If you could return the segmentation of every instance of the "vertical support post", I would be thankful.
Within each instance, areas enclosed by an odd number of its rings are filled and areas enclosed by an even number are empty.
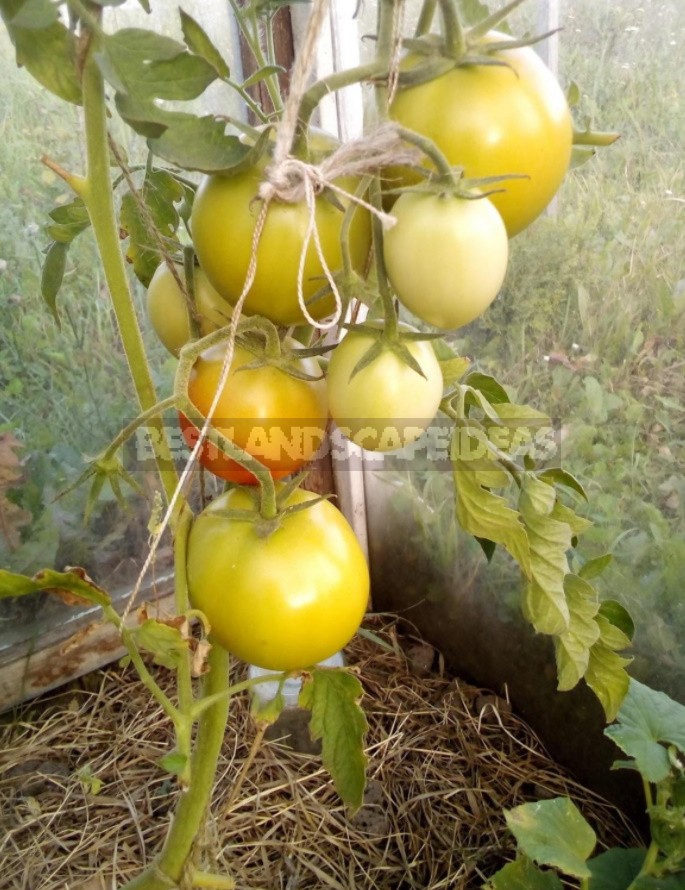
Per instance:
[[[538,17],[537,32],[542,33],[559,28],[560,19],[559,0],[539,0],[538,9]],[[557,32],[544,41],[536,45],[535,48],[547,66],[557,77],[558,73],[559,51],[559,36]]]
[[[559,0],[539,0],[538,7],[537,32],[543,33],[560,28]],[[543,61],[556,77],[558,76],[559,60],[559,33],[554,33],[547,39],[534,46]],[[557,198],[554,197],[544,212],[549,216],[557,216]]]

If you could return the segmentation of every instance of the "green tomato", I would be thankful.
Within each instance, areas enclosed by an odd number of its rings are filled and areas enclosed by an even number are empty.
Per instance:
[[[436,416],[443,393],[443,381],[440,366],[430,343],[423,341],[405,341],[405,345],[422,370],[424,377],[403,361],[390,349],[386,349],[368,365],[352,375],[358,363],[376,341],[375,334],[362,331],[350,331],[336,347],[332,354],[327,372],[329,411],[342,433],[367,450],[390,451],[404,447],[418,438]]]
[[[289,671],[305,669],[332,656],[349,642],[359,627],[367,607],[370,584],[366,558],[348,522],[336,507],[326,499],[284,517],[278,529],[262,537],[253,522],[228,516],[223,510],[254,510],[254,501],[245,489],[232,489],[219,496],[196,519],[189,535],[187,573],[191,604],[206,615],[211,625],[211,639],[242,660],[268,670]],[[296,489],[286,503],[290,506],[317,500],[313,493]]]
[[[177,356],[181,348],[191,339],[191,328],[187,301],[166,263],[162,262],[157,268],[151,280],[147,291],[146,300],[147,313],[153,328],[162,343],[173,354]],[[195,303],[200,337],[204,336],[229,323],[233,307],[214,289],[201,269],[196,266],[193,278]],[[184,274],[183,268],[177,264],[176,269],[182,282]]]
[[[439,329],[456,329],[472,321],[483,313],[499,293],[506,273],[508,258],[508,243],[506,229],[498,212],[487,198],[472,199],[421,192],[408,192],[401,195],[391,211],[398,222],[384,235],[384,256],[388,275],[400,301],[414,316]]]

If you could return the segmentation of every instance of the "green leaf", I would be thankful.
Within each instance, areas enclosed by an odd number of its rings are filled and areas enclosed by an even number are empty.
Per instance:
[[[613,555],[608,553],[590,560],[587,560],[579,570],[578,574],[587,580],[590,580],[598,576],[610,565],[613,560]]]
[[[120,114],[135,131],[148,138],[148,145],[154,154],[183,169],[209,173],[229,173],[238,171],[252,165],[261,155],[269,138],[268,132],[263,133],[253,147],[244,143],[236,136],[226,134],[226,122],[212,116],[197,117],[190,114],[167,111],[151,103],[138,101],[118,94],[116,102]]]
[[[42,570],[32,577],[16,574],[0,569],[0,599],[13,596],[20,596],[43,590],[59,593],[67,600],[70,596],[77,600],[83,600],[101,606],[106,606],[111,603],[110,596],[90,580],[84,571],[75,569],[65,572],[60,572],[50,569]]]
[[[59,21],[40,29],[38,36],[35,28],[25,28],[12,25],[11,21],[14,16],[20,13],[24,5],[16,0],[1,0],[0,9],[16,51],[16,62],[19,67],[25,67],[34,78],[44,87],[61,98],[74,104],[81,104],[81,88],[77,65],[77,48],[75,36]]]
[[[449,358],[443,359],[438,357],[440,367],[443,379],[444,385],[449,386],[455,383],[461,379],[468,369],[471,363],[469,358],[454,355]]]
[[[230,69],[220,52],[198,22],[181,8],[180,11],[181,25],[185,43],[192,52],[201,57],[212,66],[220,78],[226,79],[230,78]]]
[[[188,760],[187,756],[177,751],[172,751],[161,758],[159,762],[160,767],[167,772],[173,775],[179,776],[183,774],[187,766]]]
[[[504,498],[491,492],[480,483],[478,471],[470,467],[468,462],[452,458],[453,474],[457,496],[456,507],[456,517],[462,528],[470,534],[502,545],[519,564],[527,576],[531,570],[531,557],[528,538],[519,513],[510,507]]]
[[[685,890],[685,873],[678,874],[665,877],[642,876],[635,881],[631,890]]]
[[[171,669],[177,668],[189,647],[189,641],[183,637],[179,628],[153,619],[146,619],[141,625],[132,631],[135,641],[140,648],[153,654],[155,663]]]
[[[543,481],[563,486],[569,489],[576,491],[584,500],[588,500],[585,490],[581,483],[569,472],[558,467],[546,469],[538,474],[538,478]]]
[[[475,371],[468,375],[464,382],[464,384],[478,391],[493,405],[511,402],[505,390],[502,386],[494,377]]]
[[[623,605],[613,600],[605,600],[600,607],[600,615],[612,625],[623,633],[628,642],[614,648],[624,648],[632,642],[635,631],[635,626],[632,618]]]
[[[616,849],[609,850],[589,860],[588,864],[591,874],[589,885],[589,890],[626,890],[639,873],[647,851],[643,848]]]
[[[513,862],[509,863],[492,877],[484,886],[485,890],[563,890],[563,885],[555,873],[550,871],[544,871],[538,868],[527,856],[521,855]]]
[[[593,525],[592,521],[586,519],[580,516],[571,508],[557,501],[551,514],[551,518],[567,524],[571,530],[573,537],[580,535]]]
[[[540,516],[546,516],[550,515],[556,502],[556,491],[552,485],[540,480],[531,474],[527,474],[524,478],[521,494],[521,498],[520,507],[522,512],[531,511]]]
[[[591,649],[600,637],[600,629],[595,619],[599,608],[598,595],[590,583],[576,575],[568,574],[564,580],[564,588],[570,615],[569,629],[555,638],[555,645],[559,692],[574,688],[586,672],[589,662]]]
[[[633,759],[642,776],[649,782],[660,782],[669,775],[671,768],[666,745],[675,745],[681,753],[685,753],[685,707],[674,701],[665,694],[631,679],[628,692],[618,713],[617,722],[606,728],[605,734],[613,740],[623,752]]]
[[[655,805],[649,809],[651,837],[668,860],[669,871],[679,870],[685,861],[685,806],[665,806]]]
[[[520,849],[537,864],[553,866],[565,873],[580,878],[589,878],[590,872],[586,861],[596,845],[596,834],[570,798],[559,797],[553,799],[523,804],[511,810],[504,810],[508,827],[515,837]]]
[[[251,714],[255,721],[269,724],[273,724],[280,716],[286,704],[284,695],[281,690],[283,685],[279,685],[277,692],[274,696],[265,701],[260,698],[258,694],[253,695],[250,708]]]
[[[133,265],[134,272],[143,285],[147,287],[161,259],[159,246],[149,225],[148,216],[164,240],[173,239],[178,229],[180,218],[176,205],[184,199],[184,188],[168,170],[152,170],[147,174],[137,199],[130,191],[123,196],[120,211],[120,226],[130,238],[126,256]],[[169,251],[173,253],[174,244],[167,244]],[[141,200],[145,209],[139,205]]]
[[[566,553],[571,547],[571,530],[567,523],[558,521],[553,514],[542,516],[535,512],[525,498],[521,498],[520,507],[530,546],[530,580],[524,595],[524,612],[538,633],[555,634],[565,633],[570,627],[570,614],[564,587],[564,580],[569,571]]]
[[[90,220],[86,206],[81,198],[76,198],[72,202],[55,208],[48,214],[54,223],[46,225],[46,232],[55,242],[70,243],[79,234],[90,226]]]
[[[620,656],[610,647],[603,642],[601,633],[602,627],[598,617],[598,623],[600,627],[600,639],[591,649],[588,667],[585,674],[585,680],[588,686],[593,690],[603,707],[607,721],[614,720],[628,690],[630,679],[625,669],[633,659]]]
[[[569,169],[575,169],[583,165],[592,159],[596,153],[596,149],[591,147],[579,146],[572,146],[571,159]]]
[[[23,28],[40,30],[48,27],[59,20],[58,7],[49,0],[25,0],[20,8],[12,18],[9,24],[15,28]]]
[[[314,740],[322,739],[322,758],[333,779],[337,791],[344,803],[353,810],[362,805],[366,778],[365,771],[367,762],[363,748],[364,735],[368,727],[365,716],[359,704],[363,689],[358,679],[347,670],[315,668],[304,682],[299,698],[299,706],[311,710],[310,732]]]
[[[260,67],[243,82],[242,87],[247,89],[259,83],[274,74],[280,74],[286,70],[280,65],[271,64]]]
[[[41,277],[41,293],[44,300],[58,324],[60,323],[56,302],[59,291],[61,287],[66,267],[66,262],[69,244],[55,241],[48,248],[43,265]]]
[[[570,108],[576,106],[581,101],[581,92],[579,86],[575,81],[571,81],[567,89],[566,94],[567,105],[568,104]]]

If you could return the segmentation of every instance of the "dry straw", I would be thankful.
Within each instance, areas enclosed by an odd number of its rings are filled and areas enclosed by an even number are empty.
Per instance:
[[[569,793],[598,832],[602,845],[633,844],[637,836],[623,816],[614,808],[570,779],[545,753],[538,739],[501,699],[466,684],[412,667],[405,639],[398,642],[393,626],[375,629],[396,649],[389,652],[359,637],[348,651],[349,660],[358,664],[365,692],[363,704],[369,721],[367,802],[355,817],[347,816],[317,755],[296,754],[274,740],[263,743],[246,772],[238,796],[231,797],[232,784],[248,758],[256,731],[243,695],[233,702],[211,815],[201,847],[202,866],[233,875],[238,890],[427,890],[475,888],[512,853],[501,810],[532,799]],[[176,792],[172,781],[159,772],[157,762],[173,744],[168,724],[132,671],[111,667],[17,711],[0,730],[1,890],[109,890],[138,873],[159,847],[165,835]]]

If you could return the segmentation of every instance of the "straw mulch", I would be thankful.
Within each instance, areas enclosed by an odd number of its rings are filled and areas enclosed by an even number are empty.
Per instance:
[[[427,890],[476,888],[513,853],[501,810],[532,799],[570,793],[596,828],[602,845],[629,844],[635,837],[620,812],[570,780],[547,755],[530,729],[512,713],[506,701],[429,669],[434,653],[423,644],[399,636],[392,625],[374,630],[395,648],[391,652],[359,637],[346,654],[358,666],[365,691],[364,706],[369,721],[367,802],[354,817],[345,813],[316,754],[295,753],[281,742],[264,740],[246,769],[256,731],[244,695],[234,699],[212,810],[201,852],[204,866],[234,876],[238,890],[320,890]],[[172,745],[169,727],[132,670],[112,666],[4,716],[0,731],[0,888],[110,890],[139,872],[161,846],[177,791],[156,764]]]

